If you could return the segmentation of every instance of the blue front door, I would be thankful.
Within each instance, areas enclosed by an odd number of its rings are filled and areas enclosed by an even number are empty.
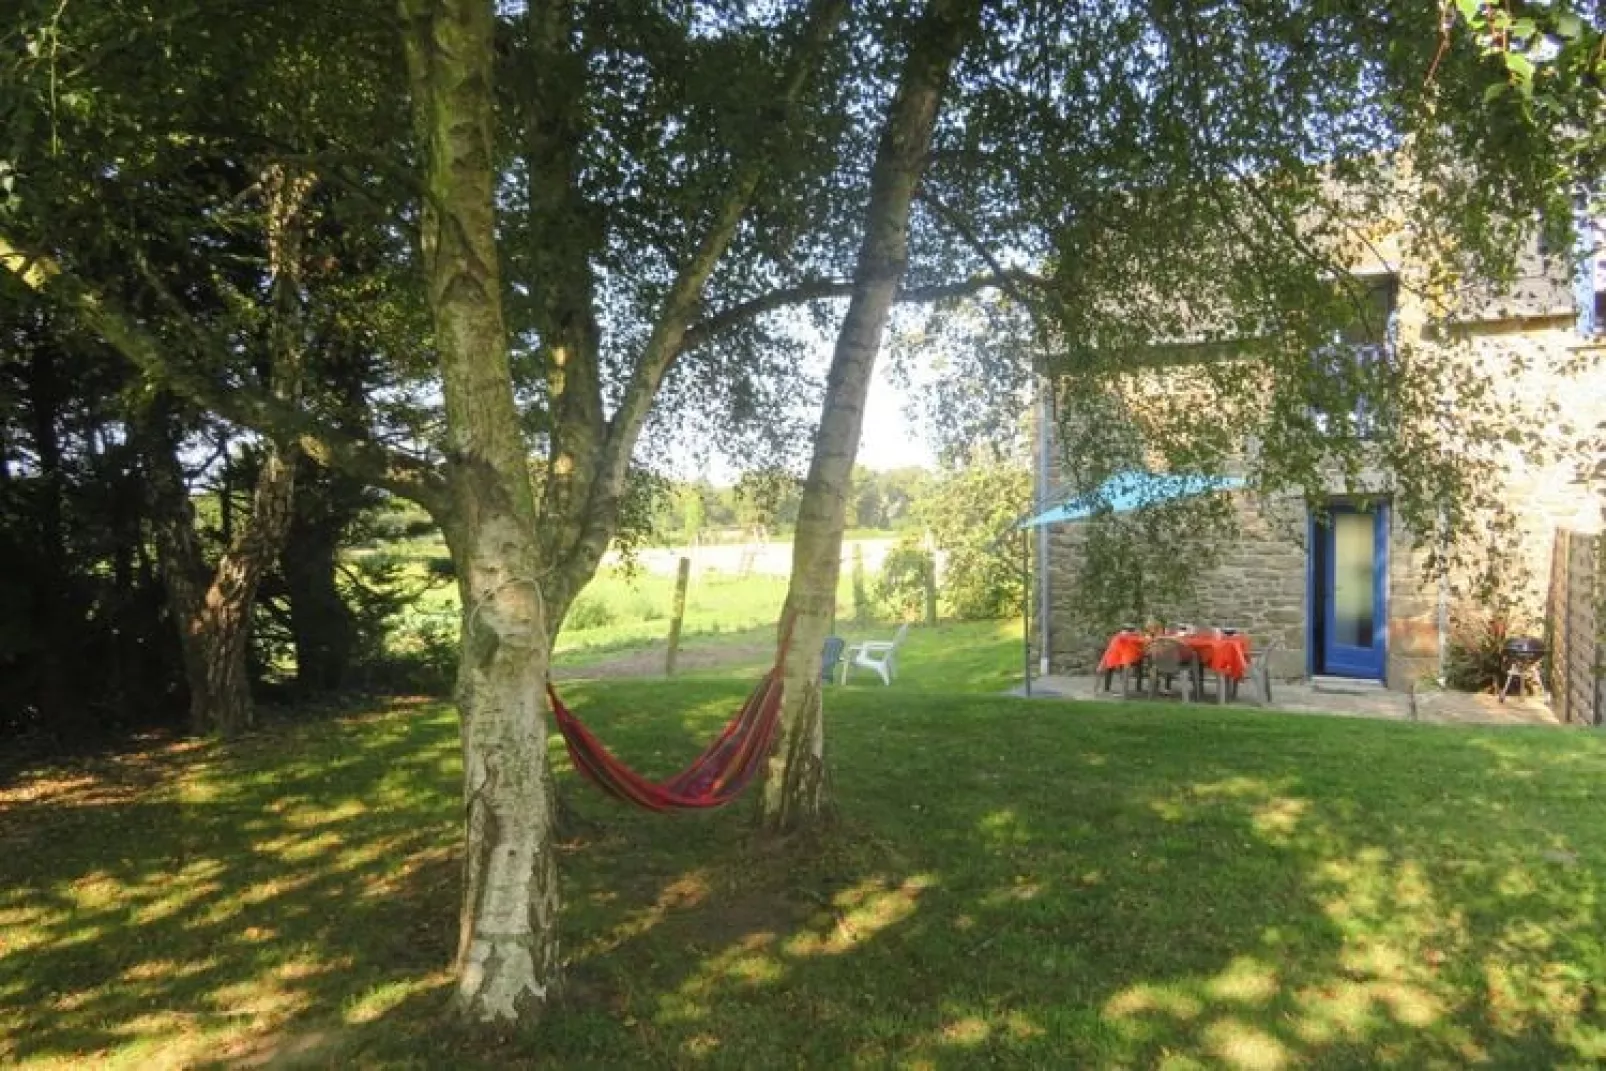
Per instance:
[[[1316,648],[1321,660],[1316,672],[1342,677],[1381,679],[1385,676],[1386,640],[1387,513],[1382,504],[1364,510],[1355,506],[1334,504],[1325,522],[1314,525],[1316,626],[1320,634]]]

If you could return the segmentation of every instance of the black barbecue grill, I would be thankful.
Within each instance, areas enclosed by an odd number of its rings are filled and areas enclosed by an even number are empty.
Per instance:
[[[1539,667],[1546,653],[1543,641],[1535,637],[1513,637],[1505,642],[1502,647],[1504,667],[1504,682],[1499,694],[1499,701],[1503,702],[1514,687],[1520,696],[1524,683],[1531,683],[1542,690]]]

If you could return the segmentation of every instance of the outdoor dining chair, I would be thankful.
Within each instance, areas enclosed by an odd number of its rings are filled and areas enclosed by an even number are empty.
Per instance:
[[[1201,700],[1213,696],[1218,704],[1226,704],[1233,682],[1225,674],[1201,661],[1198,673]],[[1213,690],[1207,690],[1207,685],[1214,684]]]
[[[1233,685],[1227,676],[1209,665],[1201,656],[1197,672],[1200,699],[1206,697],[1205,685],[1214,677],[1214,695],[1218,704],[1225,704]],[[1203,627],[1196,630],[1194,635],[1202,639],[1219,640],[1225,635],[1219,627]]]
[[[1195,652],[1176,639],[1168,637],[1159,637],[1150,642],[1146,652],[1146,659],[1151,681],[1151,697],[1159,698],[1163,681],[1168,686],[1178,680],[1182,699],[1187,702],[1198,692],[1200,685],[1198,677],[1199,660]]]
[[[1248,670],[1245,680],[1255,688],[1257,701],[1263,706],[1271,706],[1272,699],[1271,664],[1282,648],[1278,641],[1272,640],[1263,647],[1250,652]]]

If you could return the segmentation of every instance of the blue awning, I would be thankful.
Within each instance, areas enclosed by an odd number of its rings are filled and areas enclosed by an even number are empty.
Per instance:
[[[1216,491],[1238,489],[1245,483],[1241,478],[1192,474],[1171,474],[1130,471],[1113,476],[1095,491],[1074,497],[1016,525],[1021,529],[1084,519],[1104,510],[1117,513],[1130,512],[1156,503],[1191,497]]]

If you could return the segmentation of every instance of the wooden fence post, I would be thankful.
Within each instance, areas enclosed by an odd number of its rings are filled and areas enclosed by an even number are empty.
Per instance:
[[[666,677],[674,674],[684,614],[691,562],[689,557],[681,557],[679,561],[666,658]]]
[[[937,592],[935,574],[936,565],[934,554],[928,550],[924,564],[923,575],[923,580],[925,599],[925,617],[927,626],[934,626],[938,623],[937,600]]]
[[[855,541],[852,545],[852,559],[851,580],[855,622],[862,627],[869,617],[869,601],[867,593],[862,543]]]

